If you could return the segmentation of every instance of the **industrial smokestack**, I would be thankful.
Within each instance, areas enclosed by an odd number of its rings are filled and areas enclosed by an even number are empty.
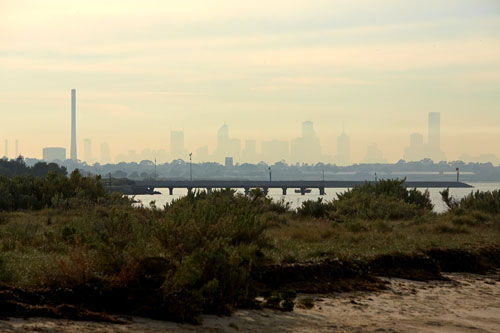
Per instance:
[[[70,159],[76,161],[77,159],[76,135],[76,90],[72,88],[71,93],[71,142]]]

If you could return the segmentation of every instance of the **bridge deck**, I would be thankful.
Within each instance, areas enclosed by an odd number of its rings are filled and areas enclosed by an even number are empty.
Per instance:
[[[264,181],[242,180],[154,180],[147,180],[143,181],[136,181],[136,186],[151,188],[186,188],[190,189],[197,188],[208,188],[212,189],[219,188],[350,188],[358,185],[362,185],[366,183],[365,181],[332,181],[310,180]],[[443,181],[408,181],[403,184],[410,188],[464,188],[471,188],[472,186],[466,183],[453,181],[449,182]]]

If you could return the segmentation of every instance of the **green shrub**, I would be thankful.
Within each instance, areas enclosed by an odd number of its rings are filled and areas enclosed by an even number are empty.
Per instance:
[[[309,217],[320,218],[328,216],[328,212],[333,208],[332,202],[323,202],[321,197],[315,201],[309,200],[302,202],[301,206],[297,208],[297,215],[304,217]]]
[[[457,226],[472,226],[493,223],[498,220],[498,216],[500,213],[500,191],[498,190],[482,192],[478,191],[470,193],[460,200],[450,196],[449,189],[446,189],[440,192],[442,199],[447,206],[452,223]]]
[[[210,193],[192,193],[167,205],[154,234],[168,255],[175,268],[169,271],[162,288],[167,309],[184,320],[197,322],[200,312],[227,313],[231,307],[252,302],[256,294],[252,283],[251,274],[253,267],[259,262],[258,250],[267,243],[263,234],[266,224],[262,213],[269,208],[267,198],[259,195],[242,196],[231,190],[223,190]],[[189,297],[189,305],[180,297]]]
[[[0,211],[29,210],[39,210],[43,208],[50,207],[65,209],[70,208],[84,207],[97,204],[105,205],[118,204],[131,205],[131,200],[119,194],[113,193],[108,193],[103,186],[99,176],[95,176],[83,177],[78,170],[74,170],[69,177],[64,174],[51,171],[44,177],[28,175],[12,177],[0,176]]]
[[[358,219],[375,220],[379,219],[394,220],[402,219],[407,220],[426,213],[432,211],[433,206],[428,191],[421,192],[416,189],[407,189],[404,185],[404,180],[381,180],[375,183],[366,183],[361,186],[357,186],[342,193],[338,194],[338,198],[329,202],[323,202],[321,197],[316,201],[305,201],[297,210],[297,214],[304,217],[314,217],[316,218],[327,217],[332,220],[341,222],[347,220]]]

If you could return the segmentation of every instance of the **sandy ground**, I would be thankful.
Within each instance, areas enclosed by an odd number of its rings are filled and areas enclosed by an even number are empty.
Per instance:
[[[307,332],[500,332],[500,271],[499,274],[484,276],[468,274],[450,274],[446,275],[451,281],[418,282],[399,279],[389,279],[390,289],[380,292],[361,292],[323,295],[299,295],[299,297],[312,297],[315,301],[315,306],[310,310],[297,308],[292,312],[285,313],[268,310],[239,310],[229,317],[205,316],[202,326],[196,326],[157,321],[143,318],[126,318],[128,323],[123,325],[37,318],[0,321],[0,332],[73,332],[77,333],[118,332]]]

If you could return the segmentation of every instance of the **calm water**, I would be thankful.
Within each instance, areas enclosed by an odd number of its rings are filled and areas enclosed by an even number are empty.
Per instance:
[[[308,194],[302,195],[294,193],[294,189],[289,189],[286,196],[283,196],[281,189],[269,189],[269,196],[275,200],[285,199],[284,200],[291,203],[291,208],[297,208],[304,200],[317,200],[317,198],[321,197],[325,200],[331,200],[337,197],[338,193],[346,192],[347,188],[337,188],[333,189],[326,189],[326,195],[320,196],[318,189],[312,189],[312,192]],[[134,198],[139,201],[147,207],[151,201],[155,201],[157,207],[162,207],[167,203],[171,202],[174,199],[187,195],[187,189],[175,189],[172,196],[168,194],[168,189],[156,189],[163,194],[153,195],[138,195]],[[469,183],[475,188],[451,188],[450,191],[451,195],[457,198],[461,198],[473,191],[477,190],[484,191],[500,189],[500,182],[494,183]],[[437,212],[442,212],[446,210],[446,207],[442,201],[439,192],[443,189],[439,188],[430,188],[429,190],[431,199],[435,207],[434,210]],[[237,191],[244,194],[243,189]],[[418,189],[423,191],[424,189]]]

